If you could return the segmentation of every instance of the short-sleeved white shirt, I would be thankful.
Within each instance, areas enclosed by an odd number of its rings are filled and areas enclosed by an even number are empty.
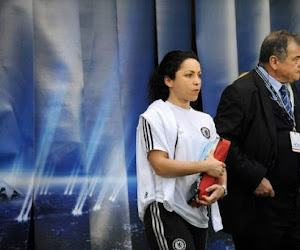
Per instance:
[[[177,124],[177,132],[178,136],[175,151],[175,160],[186,161],[198,161],[206,145],[215,139],[217,135],[214,123],[211,116],[202,112],[197,111],[192,108],[188,109],[184,109],[170,103],[171,102],[166,102],[172,108]],[[197,180],[199,174],[194,174],[181,177],[176,177],[175,191],[174,196],[174,211],[191,224],[197,227],[204,228],[208,228],[208,221],[207,210],[205,206],[201,206],[199,209],[188,205],[187,201],[192,197],[193,193],[191,189],[192,184]],[[144,131],[146,148],[147,152],[154,150],[159,150],[167,152],[162,143],[155,129],[151,129],[146,120],[145,122]],[[162,186],[161,179],[154,176],[156,197],[157,201],[162,202],[163,198],[162,191]]]

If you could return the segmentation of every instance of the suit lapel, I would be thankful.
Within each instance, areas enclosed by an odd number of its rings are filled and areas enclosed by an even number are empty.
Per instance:
[[[299,124],[300,126],[300,119],[299,114],[300,116],[300,109],[299,105],[298,94],[295,84],[291,84],[292,90],[293,90],[294,100],[294,114],[296,122],[297,130],[298,131],[300,131]]]
[[[277,155],[277,149],[276,128],[274,118],[271,101],[269,92],[265,86],[264,82],[263,81],[255,71],[254,72],[254,81],[258,89],[258,92],[262,106],[262,109],[264,113],[265,118],[265,122],[267,126],[271,139],[273,143],[274,149],[276,154],[274,155]]]

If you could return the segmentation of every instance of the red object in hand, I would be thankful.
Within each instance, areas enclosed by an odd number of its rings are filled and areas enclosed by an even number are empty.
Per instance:
[[[200,177],[200,183],[198,186],[197,191],[195,197],[192,197],[188,203],[193,206],[198,207],[201,205],[196,201],[198,200],[202,200],[202,196],[204,195],[208,196],[211,194],[205,190],[215,183],[216,178],[209,175],[205,173],[202,173]],[[220,138],[220,139],[216,147],[214,154],[215,159],[219,160],[220,161],[225,162],[231,143],[230,141],[223,138]]]
[[[214,158],[220,161],[225,162],[228,152],[231,142],[225,139],[220,139],[214,153]],[[211,194],[206,191],[205,190],[210,186],[214,184],[216,178],[204,173],[202,179],[200,183],[199,189],[200,191],[198,199],[201,200],[203,195],[209,196]]]

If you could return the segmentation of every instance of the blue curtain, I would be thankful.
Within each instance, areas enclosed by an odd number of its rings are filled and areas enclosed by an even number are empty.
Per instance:
[[[250,70],[257,64],[261,41],[270,32],[281,28],[300,33],[299,15],[300,1],[296,0],[139,0],[1,0],[0,5],[0,222],[0,244],[3,249],[134,249],[148,249],[142,223],[137,216],[135,157],[135,133],[139,115],[145,110],[148,104],[147,82],[150,74],[166,53],[175,49],[194,50],[199,56],[203,72],[202,93],[203,110],[214,117],[222,90],[242,73]],[[207,249],[235,249],[229,235],[210,231]]]
[[[228,83],[232,82],[236,78],[238,74],[237,47],[235,9],[235,0],[229,0],[223,1],[213,0],[209,1],[203,0],[197,0],[195,9],[196,15],[196,35],[197,49],[203,72],[202,94],[204,111],[214,116],[216,111],[217,105],[222,91]]]
[[[193,1],[173,0],[156,0],[156,19],[157,41],[157,46],[158,62],[160,62],[166,53],[173,50],[192,50],[193,42],[192,38],[193,34]],[[170,6],[177,6],[175,8]]]
[[[25,248],[28,239],[29,223],[31,202],[29,201],[27,206],[23,206],[27,192],[31,193],[33,184],[31,177],[34,171],[34,160],[35,156],[34,149],[35,145],[34,134],[35,123],[34,122],[34,76],[33,69],[34,65],[33,48],[33,14],[31,1],[0,1],[0,31],[1,35],[0,44],[0,193],[0,240],[1,249],[9,249],[10,247],[19,248]]]

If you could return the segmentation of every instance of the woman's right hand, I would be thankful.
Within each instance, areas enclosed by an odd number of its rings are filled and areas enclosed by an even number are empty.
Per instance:
[[[213,177],[218,178],[222,177],[225,171],[225,167],[226,167],[225,163],[221,162],[214,158],[214,152],[215,151],[211,150],[208,157],[207,158],[204,162],[205,162],[207,169],[205,172],[209,175]]]

